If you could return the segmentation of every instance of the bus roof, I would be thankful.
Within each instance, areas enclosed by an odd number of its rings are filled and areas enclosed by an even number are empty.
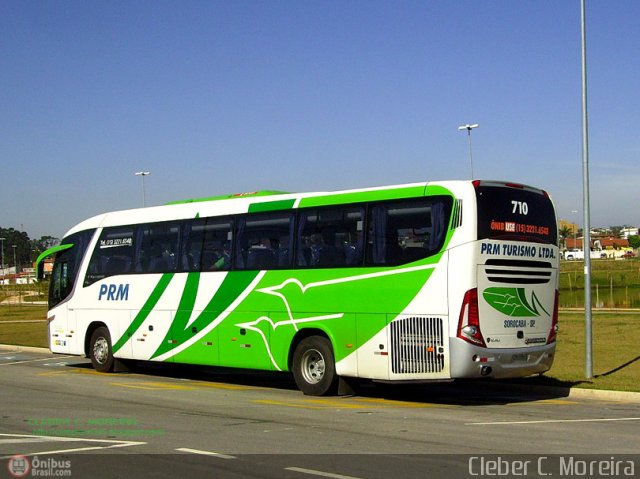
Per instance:
[[[276,190],[261,190],[263,191],[258,191],[239,193],[225,195],[221,195],[210,197],[191,199],[172,201],[167,203],[166,205],[170,205],[201,202],[216,201],[222,200],[244,198],[251,197],[272,196],[277,195],[288,194],[289,192],[280,191]]]
[[[216,196],[205,198],[176,201],[163,205],[104,213],[85,220],[70,229],[65,236],[87,229],[111,226],[188,219],[199,217],[239,214],[264,211],[286,210],[295,208],[316,207],[393,199],[411,198],[439,194],[461,197],[473,194],[473,184],[471,180],[423,182],[335,191],[297,193],[290,193],[274,190],[264,190],[245,193]],[[503,186],[508,183],[500,182]]]

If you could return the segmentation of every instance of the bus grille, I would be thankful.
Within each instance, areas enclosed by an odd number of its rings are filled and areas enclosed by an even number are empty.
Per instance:
[[[487,266],[486,271],[487,279],[492,282],[496,282],[514,284],[545,284],[550,281],[552,274],[552,268],[551,263],[542,261],[518,260],[505,260],[497,259],[495,260],[489,260],[484,264]]]
[[[391,343],[392,373],[399,374],[434,373],[442,371],[444,367],[443,326],[441,318],[427,317],[409,317],[391,322]]]
[[[462,225],[462,199],[457,199],[454,204],[453,211],[453,216],[451,224],[451,229],[456,229]]]

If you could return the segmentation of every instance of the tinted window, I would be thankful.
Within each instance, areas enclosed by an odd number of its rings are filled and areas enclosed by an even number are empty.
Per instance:
[[[363,228],[364,208],[360,206],[344,206],[300,211],[298,231],[296,266],[304,268],[351,266],[362,264],[363,237],[364,233]]]
[[[178,262],[179,254],[178,245],[179,247],[180,227],[178,222],[165,222],[142,225],[138,228],[136,246],[136,255],[135,272],[156,273],[175,272]]]
[[[49,296],[49,308],[52,308],[67,298],[73,289],[82,260],[93,235],[95,230],[89,230],[80,232],[63,239],[62,244],[73,244],[73,247],[60,252],[56,255],[50,283]]]
[[[231,266],[232,231],[233,225],[232,220],[228,218],[209,218],[206,222],[204,229],[202,255],[202,271],[229,270]]]
[[[290,267],[292,262],[292,251],[293,215],[289,212],[279,212],[241,217],[237,219],[237,236],[235,244],[235,269],[274,269]]]
[[[102,233],[96,245],[85,277],[84,286],[87,286],[106,277],[116,275],[129,273],[134,270],[135,249],[136,245],[135,236],[135,230],[134,226],[119,227],[105,228]]]
[[[427,257],[440,251],[445,239],[450,217],[452,201],[450,197],[433,197],[416,200],[391,202],[370,205],[367,252],[367,263],[373,265],[396,265],[412,262]]]
[[[486,186],[479,185],[476,190],[478,213],[478,239],[499,239],[521,241],[529,241],[553,244],[557,244],[557,232],[555,212],[551,200],[543,192],[508,187]]]
[[[183,232],[182,236],[183,240],[181,259],[181,266],[182,271],[200,271],[202,262],[202,250],[204,239],[206,223],[206,219],[203,218],[185,222],[183,226]]]

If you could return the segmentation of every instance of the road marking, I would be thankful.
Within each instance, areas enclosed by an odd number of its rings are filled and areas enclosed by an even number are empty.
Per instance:
[[[406,401],[396,400],[392,400],[381,398],[358,398],[354,400],[361,402],[379,404],[386,406],[391,406],[409,408],[454,408],[459,406],[446,404],[427,403]]]
[[[127,447],[146,444],[147,443],[131,443],[129,444],[117,444],[106,446],[95,446],[76,448],[43,451],[32,453],[22,454],[20,455],[27,456],[34,456],[48,454],[62,454],[66,453],[86,451],[99,450],[110,449],[122,447]],[[0,459],[8,459],[14,456],[3,456],[5,457],[0,457]]]
[[[562,399],[542,399],[540,400],[534,400],[530,402],[527,402],[527,405],[549,405],[547,404],[556,405],[572,405],[579,404],[579,402],[570,400]],[[518,406],[522,405],[522,402],[514,402],[506,404],[508,406]]]
[[[52,376],[64,374],[86,374],[104,376],[110,376],[109,373],[102,373],[92,369],[72,368],[74,369],[66,368],[63,370],[57,370],[44,372],[36,374],[39,376]]]
[[[25,453],[20,455],[27,456],[32,456],[48,454],[59,454],[73,452],[108,449],[144,445],[148,443],[141,442],[114,440],[67,437],[44,436],[34,435],[10,434],[4,434],[0,433],[0,437],[7,437],[3,441],[10,441],[14,443],[54,442],[68,442],[103,443],[107,446],[92,446],[36,452],[32,453]],[[0,456],[0,460],[4,459],[8,459],[14,456]]]
[[[310,399],[294,401],[264,400],[252,400],[253,403],[299,408],[314,409],[361,409],[398,408],[448,408],[456,406],[427,403],[416,403],[383,399],[371,398],[353,398],[348,400],[344,399],[333,400],[329,399]]]
[[[196,386],[207,388],[223,389],[234,390],[246,390],[259,389],[256,387],[239,385],[215,382],[200,382],[196,382]]]
[[[215,457],[223,459],[236,459],[236,457],[234,456],[210,451],[206,451],[187,448],[176,448],[177,451],[190,453]]]
[[[0,363],[0,366],[5,366],[19,364],[36,362],[45,361],[49,361],[53,358],[48,358],[36,359],[32,360],[28,360],[18,361],[7,363]],[[72,357],[70,356],[62,356],[62,358],[65,357]]]
[[[33,438],[18,438],[0,439],[0,444],[19,444],[32,443],[47,442],[50,440],[46,438],[36,437]]]
[[[260,404],[281,406],[297,408],[310,409],[321,410],[325,410],[328,408],[325,406],[316,406],[308,404],[300,404],[274,400],[254,400],[251,402]]]
[[[640,420],[640,417],[631,417],[629,418],[607,418],[585,419],[577,419],[555,420],[544,420],[522,421],[498,422],[467,423],[464,425],[507,425],[530,424],[538,424],[561,423],[575,423],[598,422],[634,421]]]
[[[114,382],[109,383],[114,386],[124,387],[137,389],[152,390],[194,390],[198,388],[189,385],[161,382],[146,382],[136,383]]]
[[[305,474],[327,477],[335,479],[360,479],[353,476],[350,476],[333,473],[302,468],[294,467],[288,467],[284,469],[295,472],[299,472]]]
[[[339,400],[319,399],[308,399],[304,401],[306,403],[324,405],[328,407],[334,408],[354,409],[371,408],[371,406],[360,404],[356,404],[343,401]]]
[[[45,319],[43,320],[4,320],[0,321],[0,324],[17,323],[41,323],[49,321]]]

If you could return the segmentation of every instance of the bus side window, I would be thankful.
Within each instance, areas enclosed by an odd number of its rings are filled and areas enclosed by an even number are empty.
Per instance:
[[[201,258],[201,271],[225,271],[231,269],[231,243],[233,227],[233,219],[225,217],[213,217],[207,219],[204,227],[204,231]]]
[[[183,272],[195,272],[200,271],[202,262],[202,251],[205,231],[206,219],[202,218],[187,221],[183,224],[182,241],[181,262],[180,267]]]
[[[88,286],[106,277],[116,275],[129,273],[133,271],[135,251],[135,226],[126,226],[120,227],[105,228],[102,232],[93,252],[84,281],[84,286]]]
[[[336,267],[358,265],[362,264],[362,245],[363,239],[362,220],[364,216],[364,208],[359,206],[345,206],[307,210],[300,211],[297,238],[298,244],[296,263],[297,267]]]
[[[448,196],[415,200],[403,200],[372,205],[369,214],[369,225],[367,251],[367,264],[392,266],[409,263],[425,258],[438,252],[441,248],[445,238],[451,209],[451,200]]]
[[[289,212],[257,214],[239,218],[237,222],[237,228],[235,244],[234,260],[236,269],[258,270],[269,269],[282,269],[291,267],[292,257],[292,250],[290,246],[292,242],[293,228],[293,214]]]
[[[180,225],[176,222],[163,222],[143,225],[140,226],[138,232],[138,241],[139,249],[136,255],[136,272],[151,273],[162,273],[175,271],[178,263],[177,259],[179,254],[178,248],[180,233]]]

